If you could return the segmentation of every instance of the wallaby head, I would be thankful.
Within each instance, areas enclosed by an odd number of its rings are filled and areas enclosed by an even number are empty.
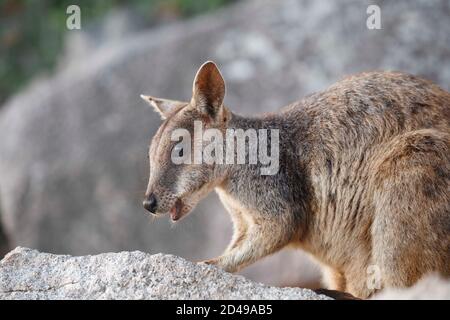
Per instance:
[[[173,159],[191,159],[195,157],[194,146],[203,141],[194,141],[194,123],[201,122],[203,128],[217,129],[222,131],[226,128],[228,112],[223,105],[225,90],[225,84],[220,72],[213,62],[208,61],[200,67],[195,77],[193,85],[193,93],[190,102],[182,102],[156,98],[149,96],[140,96],[145,100],[159,113],[164,121],[153,138],[149,149],[150,169],[150,177],[143,204],[146,209],[156,216],[170,213],[171,219],[175,221],[188,214],[194,207],[217,183],[214,164],[197,163],[193,161],[184,161],[180,163]],[[187,143],[180,144],[180,140]]]

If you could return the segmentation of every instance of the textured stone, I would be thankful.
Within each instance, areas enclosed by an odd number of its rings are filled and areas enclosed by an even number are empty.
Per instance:
[[[137,251],[132,252],[106,253],[93,256],[72,257],[65,255],[55,255],[19,247],[7,254],[0,264],[0,299],[177,299],[281,299],[322,300],[331,299],[323,295],[319,295],[308,289],[271,287],[250,281],[241,276],[232,275],[212,266],[193,263],[172,255],[157,254],[152,255]]]

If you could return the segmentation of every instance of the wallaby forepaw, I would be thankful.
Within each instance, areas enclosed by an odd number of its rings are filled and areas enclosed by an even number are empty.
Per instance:
[[[217,259],[210,259],[206,260],[198,261],[197,264],[212,265],[218,265],[218,263]]]
[[[198,262],[198,264],[202,264],[213,265],[227,272],[232,273],[236,272],[237,270],[238,269],[233,266],[229,266],[231,265],[224,264],[222,260],[218,258],[214,258],[214,259],[205,260]]]

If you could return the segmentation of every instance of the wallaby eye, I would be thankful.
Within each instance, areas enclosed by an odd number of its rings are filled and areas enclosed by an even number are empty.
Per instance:
[[[183,148],[180,144],[176,144],[173,149],[173,153],[174,153],[179,157],[183,157],[184,153]]]

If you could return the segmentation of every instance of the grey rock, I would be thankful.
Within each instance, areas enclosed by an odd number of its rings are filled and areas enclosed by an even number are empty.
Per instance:
[[[19,247],[7,254],[0,264],[0,299],[172,299],[176,300],[189,299],[278,299],[323,300],[331,299],[323,295],[319,295],[308,289],[271,287],[250,281],[241,276],[232,275],[212,266],[193,263],[172,255],[157,254],[152,255],[137,251],[131,252],[107,253],[91,256],[73,257],[65,255],[55,255]]]
[[[256,0],[243,2],[218,13],[132,35],[103,44],[89,54],[81,54],[78,61],[72,56],[68,65],[62,65],[57,73],[47,79],[41,79],[9,101],[2,109],[0,115],[0,209],[3,226],[11,246],[26,246],[49,252],[80,255],[123,250],[137,250],[175,254],[191,260],[205,259],[219,254],[229,240],[231,231],[229,219],[214,195],[202,202],[192,215],[172,229],[165,219],[153,221],[145,215],[141,202],[148,174],[146,155],[149,140],[161,121],[138,97],[142,93],[182,100],[189,99],[192,79],[199,65],[209,59],[215,60],[221,68],[227,81],[226,104],[235,111],[246,114],[274,110],[307,94],[324,88],[347,74],[374,69],[398,69],[430,78],[448,90],[450,85],[450,10],[448,1],[381,1],[382,30],[366,29],[366,10],[371,1]],[[302,253],[286,251],[263,260],[243,271],[251,279],[270,284],[303,284],[317,278],[317,272]]]

